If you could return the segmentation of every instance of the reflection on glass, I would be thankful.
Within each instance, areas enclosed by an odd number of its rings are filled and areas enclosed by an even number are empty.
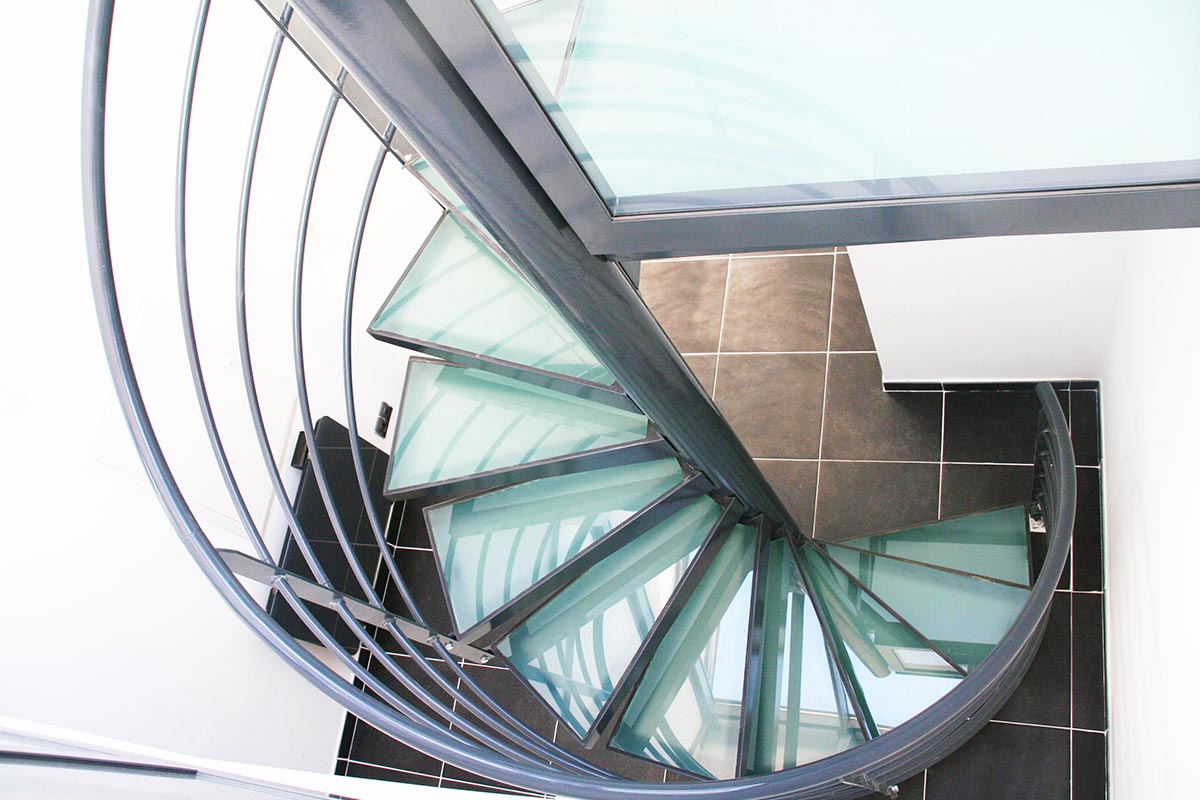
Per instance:
[[[643,415],[568,395],[481,370],[412,359],[406,381],[388,469],[387,491],[392,491],[639,440],[647,437],[648,421]]]
[[[918,631],[965,669],[973,669],[987,656],[1007,632],[1030,594],[1030,590],[827,545],[829,554],[858,580]]]
[[[720,515],[720,506],[709,497],[700,497],[602,561],[539,610],[498,646],[502,653],[578,737],[585,737],[690,563]]]
[[[842,542],[856,548],[1015,583],[1024,586],[1030,586],[1030,559],[1025,506],[1013,507],[951,519],[915,528]]]
[[[730,778],[736,771],[742,707],[752,580],[758,531],[746,525],[735,526],[654,654],[638,688],[613,735],[611,747],[700,776]]]
[[[426,509],[426,519],[438,557],[452,610],[460,633],[486,617],[683,480],[682,471],[676,459],[664,459],[536,480]]]
[[[1192,0],[1149,0],[1133,14],[1071,1],[1012,0],[999,15],[990,6],[941,0],[912,4],[780,0],[732,5],[724,0],[582,0],[578,22],[568,23],[572,2],[545,0],[514,6],[509,0],[476,0],[496,34],[597,189],[616,214],[837,200],[1195,180],[1200,172],[1200,51],[1194,40],[1200,25],[1200,5]],[[845,46],[845,33],[853,31],[854,47]]]
[[[755,699],[754,729],[748,733],[745,763],[748,774],[764,774],[802,765],[849,749],[864,742],[862,731],[847,698],[806,588],[802,583],[790,545],[781,539],[769,543],[765,573],[759,579],[763,581],[764,615],[762,635],[760,691]]]
[[[539,292],[450,214],[444,216],[373,322],[371,328],[472,353],[606,385],[613,383],[612,375],[584,345]]]
[[[881,733],[902,723],[927,708],[955,687],[961,679],[960,673],[914,633],[857,586],[812,546],[800,548],[802,570],[815,602],[821,604],[834,629],[831,634],[850,678],[858,687],[848,687],[857,693],[865,715],[869,715]]]

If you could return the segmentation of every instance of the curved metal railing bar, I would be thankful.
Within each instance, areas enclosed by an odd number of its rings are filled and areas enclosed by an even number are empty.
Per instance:
[[[849,797],[911,773],[952,750],[986,721],[988,710],[999,706],[1029,664],[1044,628],[1048,606],[1066,557],[1074,511],[1074,467],[1065,420],[1049,385],[1037,387],[1046,416],[1043,434],[1047,447],[1039,454],[1050,543],[1042,572],[1008,636],[960,686],[909,722],[861,747],[811,765],[758,778],[678,785],[624,783],[570,775],[560,768],[523,764],[439,728],[414,709],[415,720],[348,683],[282,630],[251,597],[217,554],[189,507],[158,441],[137,380],[122,323],[109,242],[104,169],[104,120],[108,57],[112,28],[113,0],[95,0],[89,14],[83,107],[84,204],[89,260],[103,343],[119,398],[142,462],[179,536],[205,574],[247,624],[322,691],[383,732],[437,757],[496,780],[586,798],[685,797],[755,799],[782,797]],[[318,637],[373,689],[377,681],[344,653],[284,581],[279,582],[280,591]]]
[[[466,686],[486,708],[462,693],[426,661],[412,642],[395,623],[389,623],[388,631],[406,654],[415,660],[425,673],[476,717],[490,724],[489,711],[524,741],[534,743],[554,759],[592,771],[592,766],[547,740],[496,702],[454,658],[441,640],[435,637],[429,642],[435,653],[451,669],[461,686]],[[354,397],[351,341],[353,301],[360,255],[373,196],[388,149],[386,145],[380,148],[368,179],[353,239],[343,310],[343,379],[348,431],[358,431]],[[416,622],[426,628],[430,628],[400,571],[386,537],[384,525],[371,501],[362,451],[357,435],[352,434],[349,438],[353,467],[366,514],[387,573]]]
[[[186,80],[181,118],[176,181],[176,242],[178,291],[189,366],[206,430],[220,471],[238,515],[256,552],[269,563],[274,563],[267,547],[250,514],[241,491],[236,482],[214,417],[198,352],[188,278],[186,250],[186,184],[192,108],[197,71],[211,0],[204,0],[198,8]],[[598,770],[556,748],[542,748],[535,746],[541,739],[536,734],[531,737],[519,729],[508,731],[501,726],[493,725],[511,741],[523,744],[536,755],[569,763],[575,760],[588,774],[604,774]],[[460,692],[421,657],[416,662],[455,699],[474,712],[479,707]],[[450,709],[439,703],[421,686],[406,676],[396,678],[425,702],[432,702],[446,720],[456,720],[457,716]],[[284,35],[277,30],[268,59],[267,73],[273,74]],[[389,631],[403,646],[411,644],[396,625]],[[349,562],[361,576],[361,569],[358,560],[348,555]],[[261,124],[263,107],[255,118],[255,137]],[[313,558],[310,565],[317,574],[321,572],[319,561]],[[493,722],[487,714],[476,713],[485,723]],[[446,662],[465,673],[447,654]],[[244,253],[244,239],[239,239],[239,251]],[[284,22],[290,16],[290,7],[285,7]],[[259,94],[264,106],[267,95],[265,91]],[[463,730],[474,731],[474,726],[467,725]],[[376,605],[381,605],[377,597],[372,597]],[[316,451],[310,436],[309,445]],[[468,683],[478,686],[467,676]],[[326,126],[320,139],[323,143]],[[310,204],[305,203],[306,215]]]

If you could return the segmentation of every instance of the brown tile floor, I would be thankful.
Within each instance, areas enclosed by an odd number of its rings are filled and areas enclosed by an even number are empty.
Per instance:
[[[700,381],[714,399],[804,531],[829,540],[852,538],[1029,499],[1036,402],[1028,392],[884,391],[879,363],[848,255],[839,249],[831,251],[646,262],[641,267],[641,294]]]

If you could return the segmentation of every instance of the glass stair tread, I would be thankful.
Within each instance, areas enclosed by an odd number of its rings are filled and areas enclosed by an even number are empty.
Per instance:
[[[435,353],[454,360],[454,350],[477,357],[474,366],[491,359],[604,386],[614,383],[611,375],[542,296],[488,245],[451,215],[444,214],[370,325],[371,334],[403,344],[408,340],[445,349]]]
[[[521,484],[427,507],[424,514],[457,631],[465,631],[520,595],[550,573],[572,559],[684,480],[683,470],[675,459],[662,459],[534,480]]]
[[[757,686],[752,685],[744,739],[744,774],[760,775],[807,764],[860,745],[867,740],[860,721],[854,713],[833,656],[828,647],[810,593],[803,583],[791,544],[783,539],[769,541],[759,562],[756,593],[762,608],[754,621],[759,630]]]
[[[959,669],[897,617],[857,585],[826,556],[810,544],[799,549],[801,573],[827,629],[850,693],[872,736],[898,726],[930,706],[958,685],[963,676]]]
[[[654,653],[609,742],[609,747],[701,777],[730,779],[736,773],[749,627],[752,580],[759,534],[754,527],[742,524],[733,527]]]
[[[902,559],[964,572],[1029,587],[1032,583],[1029,538],[1026,506],[1020,505],[945,520],[904,530],[843,541],[838,544]]]
[[[396,499],[471,476],[588,453],[655,438],[645,416],[482,370],[415,358],[410,360],[389,461],[385,496]],[[558,472],[572,471],[566,464],[558,464]]]
[[[866,588],[968,672],[975,668],[994,648],[1008,631],[1032,590],[829,545],[825,547],[830,556]]]
[[[509,664],[578,739],[587,741],[602,710],[688,568],[720,517],[722,507],[708,496],[700,496],[614,553],[606,557],[534,613],[497,647]]]

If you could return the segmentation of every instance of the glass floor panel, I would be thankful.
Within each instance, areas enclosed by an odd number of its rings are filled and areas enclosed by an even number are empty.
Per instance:
[[[732,530],[679,615],[654,654],[642,680],[613,735],[610,747],[700,776],[722,778],[735,776],[742,711],[753,570],[757,544],[757,530],[742,524]]]
[[[857,683],[864,709],[880,733],[886,732],[926,709],[956,686],[962,677],[955,667],[865,593],[812,546],[800,548],[802,573],[817,603],[821,604],[832,625],[835,646],[842,650],[843,662],[851,679]]]
[[[809,763],[862,744],[865,740],[857,718],[853,713],[806,588],[802,582],[791,546],[782,539],[769,542],[765,573],[758,578],[763,582],[764,614],[762,634],[760,690],[755,702],[754,727],[747,738],[748,751],[745,760],[747,774],[765,774]]]
[[[584,739],[683,575],[720,516],[721,507],[709,497],[700,497],[605,559],[542,607],[498,646],[502,654],[579,738]]]
[[[637,441],[648,437],[648,420],[639,414],[568,395],[481,370],[413,359],[409,368],[393,441],[385,492],[394,492],[485,472]]]
[[[682,481],[683,472],[675,459],[665,459],[535,480],[425,509],[426,520],[438,559],[451,610],[460,632],[479,622]]]

